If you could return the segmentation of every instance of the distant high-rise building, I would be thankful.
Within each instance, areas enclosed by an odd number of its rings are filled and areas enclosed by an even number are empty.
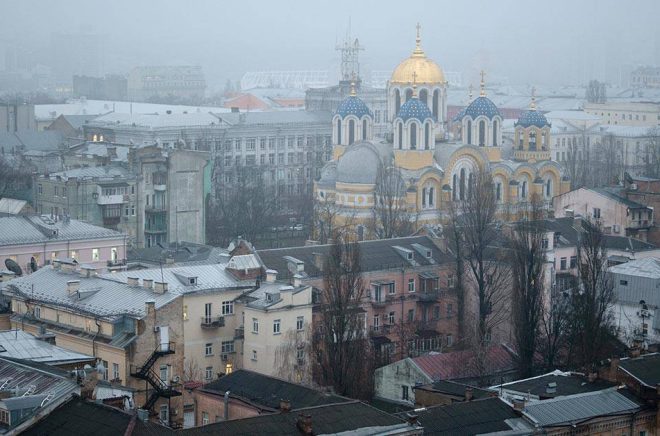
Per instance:
[[[14,132],[28,130],[36,130],[36,123],[35,118],[34,105],[28,104],[20,104],[0,103],[0,132]]]

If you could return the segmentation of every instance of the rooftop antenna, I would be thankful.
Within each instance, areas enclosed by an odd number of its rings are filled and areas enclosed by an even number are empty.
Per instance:
[[[336,50],[341,52],[340,81],[350,81],[355,73],[359,79],[359,52],[365,49],[360,44],[358,39],[352,40],[351,31],[351,20],[349,16],[349,22],[344,42],[340,44],[336,44]]]

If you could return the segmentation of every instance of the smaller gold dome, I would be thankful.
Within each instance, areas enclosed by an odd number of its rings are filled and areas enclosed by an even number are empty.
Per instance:
[[[421,40],[419,32],[420,28],[418,24],[417,29],[416,47],[411,56],[400,63],[395,69],[391,77],[390,83],[395,84],[413,84],[414,81],[417,84],[441,84],[445,82],[445,77],[441,68],[432,60],[427,57],[421,46]]]

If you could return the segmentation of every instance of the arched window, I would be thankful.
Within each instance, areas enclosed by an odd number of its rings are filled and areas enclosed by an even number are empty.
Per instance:
[[[428,205],[430,206],[434,206],[434,187],[430,187],[429,189],[428,187]]]
[[[525,199],[527,196],[527,182],[526,180],[521,183],[520,198]]]
[[[428,106],[428,92],[426,89],[422,89],[419,93],[419,100],[421,101]]]
[[[412,91],[411,89],[407,89],[406,92],[406,102],[410,100],[412,97]]]
[[[418,127],[416,123],[412,123],[409,127],[410,127],[410,149],[415,150],[417,146],[417,131]]]
[[[529,150],[534,151],[536,150],[536,132],[535,130],[531,130],[529,134]]]
[[[350,121],[349,119],[349,131],[348,144],[351,145],[354,143],[355,139],[355,121],[351,119]]]
[[[422,190],[422,207],[426,207],[427,201],[427,188],[424,187]]]
[[[342,134],[341,128],[341,124],[342,120],[338,118],[337,123],[337,144],[341,144],[342,142],[341,134]]]
[[[493,131],[492,146],[497,147],[498,145],[498,122],[497,120],[493,120]]]
[[[468,194],[469,196],[472,191],[472,190],[474,187],[474,174],[472,173],[470,173],[468,177]]]
[[[467,123],[467,144],[471,145],[472,143],[472,124],[471,120],[468,120]]]
[[[479,121],[479,146],[485,146],[485,140],[486,134],[485,132],[486,128],[486,124],[484,120]]]
[[[401,90],[397,89],[395,91],[395,114],[398,114],[399,111],[401,106],[401,96],[400,91]]]
[[[546,198],[551,198],[552,196],[552,180],[550,177],[546,180],[545,189],[545,194]]]
[[[433,92],[432,111],[433,114],[436,119],[439,119],[439,92],[437,89]]]
[[[500,202],[501,200],[502,202],[502,184],[501,182],[497,182],[495,186],[496,194],[496,201]]]
[[[524,141],[524,131],[521,129],[518,130],[519,145],[519,149],[521,150],[523,149]]]
[[[366,140],[367,138],[367,121],[368,120],[364,119],[362,125],[362,140]]]
[[[452,198],[453,200],[457,200],[458,196],[457,191],[457,176],[455,173],[452,178]]]
[[[426,122],[428,123],[425,123],[425,131],[424,142],[425,148],[426,150],[430,149],[430,123]]]
[[[402,122],[399,122],[398,125],[398,143],[399,149],[402,149],[403,141],[403,126]]]
[[[466,183],[465,176],[465,170],[464,168],[460,170],[460,186],[459,197],[462,201],[463,200],[465,199],[465,181]]]

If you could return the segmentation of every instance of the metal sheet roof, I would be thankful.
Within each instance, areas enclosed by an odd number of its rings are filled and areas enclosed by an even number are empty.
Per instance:
[[[5,198],[0,199],[0,213],[7,214],[16,215],[20,213],[27,203],[25,200],[19,200],[5,197]]]
[[[0,356],[22,359],[46,363],[53,365],[69,362],[84,361],[90,361],[95,357],[84,354],[71,351],[38,339],[34,336],[22,330],[0,331],[0,344],[5,351],[0,352]]]
[[[123,238],[122,234],[116,231],[85,223],[81,221],[71,219],[67,221],[63,220],[55,222],[35,216],[11,216],[7,217],[0,217],[0,246],[41,243],[51,241],[57,241]],[[52,231],[57,231],[54,236]],[[47,233],[51,234],[50,238]]]

